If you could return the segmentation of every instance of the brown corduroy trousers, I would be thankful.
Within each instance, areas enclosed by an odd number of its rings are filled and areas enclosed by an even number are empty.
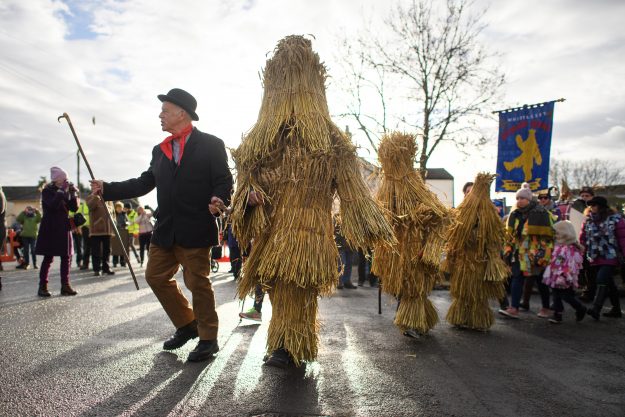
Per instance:
[[[218,316],[216,310],[214,292],[209,278],[211,253],[210,248],[185,248],[175,245],[170,248],[163,248],[151,244],[145,275],[146,280],[176,328],[182,327],[197,319],[200,340],[217,340],[218,328]],[[185,285],[192,292],[192,305],[182,292],[174,276],[182,264]]]

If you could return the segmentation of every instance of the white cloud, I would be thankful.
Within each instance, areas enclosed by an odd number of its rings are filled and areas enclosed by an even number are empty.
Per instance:
[[[606,131],[591,135],[586,135],[573,138],[567,141],[565,146],[558,147],[557,151],[552,153],[552,157],[560,159],[570,159],[574,160],[587,159],[601,159],[623,167],[623,160],[622,156],[625,155],[625,126],[618,125],[611,127]],[[579,157],[581,152],[584,157]],[[592,151],[588,151],[589,147]]]
[[[337,36],[340,28],[351,34],[363,25],[363,16],[379,20],[390,6],[377,1],[277,0],[266,2],[247,0],[220,2],[134,0],[130,2],[113,1],[5,0],[0,5],[0,92],[1,130],[0,183],[6,185],[32,184],[58,161],[75,176],[74,144],[67,126],[55,120],[64,110],[70,114],[97,176],[115,181],[137,175],[148,165],[151,148],[165,136],[159,129],[158,116],[160,105],[155,96],[175,86],[187,89],[198,98],[199,128],[223,138],[228,146],[237,147],[241,136],[255,122],[262,93],[258,74],[279,39],[290,34],[313,34],[313,46],[331,70],[328,94],[332,113],[340,113],[343,99],[336,83],[340,80],[339,66],[335,60],[338,51]],[[619,17],[625,14],[624,6],[619,2],[594,3],[578,1],[493,2],[487,16],[490,26],[484,37],[489,46],[504,53],[502,67],[510,80],[505,89],[506,104],[515,105],[565,96],[568,102],[557,104],[554,139],[554,152],[570,152],[573,158],[585,156],[588,143],[584,138],[601,137],[625,125],[623,113],[613,109],[625,109],[625,95],[620,83],[625,77],[619,58],[625,55],[625,38]],[[459,186],[479,170],[493,170],[496,150],[492,144],[466,163],[453,148],[442,147],[430,166],[443,166],[456,176]],[[66,19],[89,16],[85,30],[97,35],[92,39],[66,40],[71,31]],[[606,157],[617,158],[615,153],[606,152]],[[567,138],[558,137],[559,132],[567,132]],[[92,115],[96,117],[96,126],[91,125]]]

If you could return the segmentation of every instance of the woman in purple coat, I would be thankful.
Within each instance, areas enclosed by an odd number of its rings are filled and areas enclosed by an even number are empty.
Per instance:
[[[71,286],[69,280],[69,273],[73,248],[73,243],[68,212],[77,210],[77,190],[75,186],[67,181],[67,174],[63,169],[56,167],[51,167],[51,182],[42,190],[42,198],[43,216],[36,245],[36,254],[45,256],[40,268],[40,279],[38,295],[42,297],[47,297],[51,295],[47,288],[49,272],[54,256],[60,256],[61,260],[60,272],[61,276],[61,295],[73,295],[77,294]]]

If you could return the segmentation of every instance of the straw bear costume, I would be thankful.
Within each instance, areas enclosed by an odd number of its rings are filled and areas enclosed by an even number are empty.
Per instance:
[[[354,145],[331,121],[325,95],[326,69],[312,49],[310,40],[300,36],[288,36],[279,42],[263,73],[264,94],[257,122],[244,138],[239,148],[233,152],[238,174],[232,217],[233,231],[243,248],[253,240],[252,251],[244,266],[238,289],[238,297],[245,298],[258,282],[268,292],[272,303],[272,319],[269,326],[267,346],[269,352],[286,348],[295,364],[316,359],[318,346],[317,297],[331,294],[338,281],[338,252],[333,238],[332,207],[335,195],[341,200],[340,211],[343,222],[343,232],[353,248],[367,248],[379,241],[392,241],[392,230],[368,190],[361,175]],[[263,196],[264,204],[252,207],[248,205],[248,193],[253,190]]]
[[[448,233],[446,250],[447,256],[444,267],[450,273],[452,303],[448,311],[446,319],[450,324],[482,331],[489,329],[495,321],[493,313],[489,305],[489,299],[500,300],[505,296],[504,283],[508,275],[508,269],[500,255],[505,239],[505,228],[494,206],[489,197],[490,189],[494,176],[488,173],[479,173],[471,190],[457,209],[456,222]]]
[[[415,330],[423,335],[438,323],[437,311],[428,297],[440,275],[440,264],[444,242],[444,233],[450,219],[448,211],[434,194],[428,189],[420,175],[414,168],[414,164],[417,147],[414,135],[395,132],[383,137],[378,152],[383,171],[382,180],[377,196],[378,200],[388,209],[387,214],[394,227],[394,231],[398,242],[394,247],[379,246],[375,248],[372,272],[380,277],[383,291],[398,298],[400,302],[394,322],[402,331]]]

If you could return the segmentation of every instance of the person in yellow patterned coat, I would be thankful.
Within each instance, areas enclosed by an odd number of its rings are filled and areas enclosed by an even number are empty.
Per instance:
[[[243,248],[253,240],[252,250],[244,266],[238,285],[238,294],[241,299],[252,293],[258,283],[269,293],[273,312],[268,332],[266,365],[282,367],[316,359],[318,348],[318,329],[317,310],[318,296],[331,295],[338,282],[338,252],[334,241],[331,211],[335,194],[339,196],[344,235],[352,247],[365,249],[380,241],[393,241],[392,229],[382,214],[382,210],[371,196],[360,173],[355,147],[330,119],[325,94],[326,70],[308,39],[301,36],[288,36],[279,42],[263,73],[264,94],[257,122],[245,136],[240,147],[233,152],[238,176],[231,217],[234,232]]]
[[[519,318],[519,308],[525,279],[533,279],[538,286],[542,306],[537,315],[542,318],[547,318],[551,316],[549,287],[542,282],[542,276],[545,269],[550,262],[554,241],[553,219],[550,213],[533,199],[533,194],[528,183],[523,183],[521,188],[516,193],[516,207],[510,214],[507,220],[506,227],[508,232],[507,241],[504,247],[504,257],[508,262],[511,268],[512,274],[510,285],[511,292],[510,301],[511,306],[504,310],[499,310],[500,314],[515,319]]]

